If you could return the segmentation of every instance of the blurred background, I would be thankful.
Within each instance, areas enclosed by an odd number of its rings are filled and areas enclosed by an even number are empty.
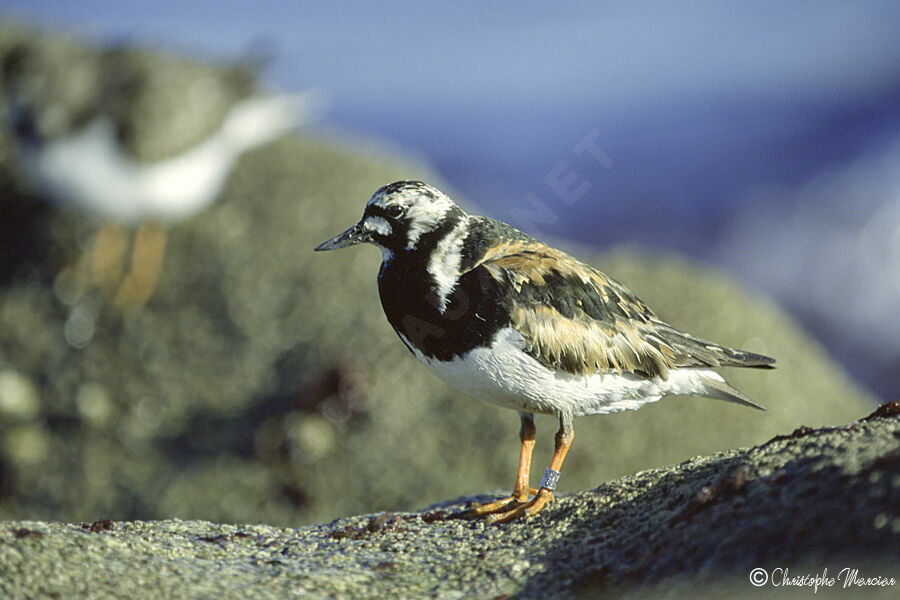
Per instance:
[[[493,217],[530,226],[531,230],[602,247],[624,241],[677,250],[719,266],[774,297],[795,312],[862,381],[887,399],[900,380],[900,200],[900,9],[895,2],[697,3],[676,6],[663,3],[563,3],[549,12],[541,2],[522,2],[514,12],[467,2],[439,7],[412,1],[338,7],[280,2],[202,4],[173,2],[136,3],[8,1],[6,14],[77,30],[101,40],[155,42],[204,56],[233,56],[260,47],[272,58],[268,76],[281,87],[322,89],[331,102],[323,127],[373,138],[426,158],[454,188]],[[561,161],[566,163],[590,188],[572,206],[545,181],[562,180]],[[608,159],[602,164],[572,149],[589,134]]]
[[[427,389],[441,410],[457,411],[452,395],[383,351],[393,336],[375,313],[376,252],[310,262],[299,254],[355,221],[369,194],[391,177],[428,177],[459,197],[462,204],[543,237],[596,252],[629,244],[598,263],[651,301],[654,285],[679,272],[654,306],[684,328],[720,309],[736,280],[756,301],[722,317],[739,323],[727,343],[773,353],[781,364],[815,362],[840,379],[845,368],[855,380],[832,384],[830,393],[867,402],[897,398],[900,366],[900,8],[896,2],[627,3],[518,3],[514,11],[467,2],[441,5],[413,2],[341,5],[282,2],[62,2],[6,0],[0,19],[53,37],[67,32],[93,51],[136,44],[205,64],[261,63],[259,90],[317,91],[316,117],[303,122],[303,141],[281,139],[265,158],[243,157],[216,207],[171,230],[165,271],[143,310],[120,314],[89,293],[67,293],[66,278],[40,269],[65,264],[60,244],[82,249],[99,228],[95,218],[50,215],[8,144],[7,229],[19,236],[14,249],[43,248],[25,267],[6,274],[7,296],[51,295],[46,311],[29,317],[44,331],[58,314],[65,352],[50,339],[43,351],[19,315],[8,319],[22,328],[21,345],[6,344],[0,390],[16,390],[7,413],[20,420],[43,418],[55,433],[16,425],[1,487],[8,515],[76,515],[99,510],[129,516],[179,516],[288,522],[332,517],[344,510],[414,507],[440,499],[472,469],[466,458],[448,459],[446,450],[461,445],[450,433],[430,432],[451,475],[412,470],[410,481],[435,480],[430,492],[390,495],[377,474],[338,458],[366,451],[364,445],[329,454],[356,427],[388,426],[391,389]],[[41,483],[34,466],[61,449],[54,436],[70,427],[86,437],[77,460],[81,484],[95,476],[115,488],[134,477],[134,490],[75,500],[63,466],[54,481]],[[486,435],[508,456],[473,481],[511,483],[515,457],[515,416],[488,412],[504,429],[479,430],[472,415],[474,461]],[[121,444],[130,451],[167,454],[141,475],[128,462],[93,476],[86,457],[120,452]],[[586,465],[575,485],[711,450],[701,445],[600,472]],[[107,380],[134,346],[136,366],[153,382],[125,393]],[[347,487],[319,473],[345,467],[374,500],[334,501]],[[372,324],[371,339],[348,341],[327,332],[338,323],[359,327],[358,318]],[[440,429],[439,413],[414,414],[386,431],[407,437],[410,423]],[[212,483],[225,473],[242,481],[230,506]],[[223,345],[194,348],[190,327],[215,331]],[[408,443],[398,438],[395,450],[375,452],[395,467],[410,456]],[[62,375],[28,371],[23,352],[33,364],[80,365]],[[149,342],[147,328],[156,334],[190,306],[184,327]],[[157,389],[177,366],[190,392]],[[201,383],[197,355],[205,352],[220,371]],[[772,338],[789,329],[805,341],[780,351]],[[258,490],[257,514],[241,503],[241,485]],[[761,315],[775,315],[765,335],[750,328]],[[334,295],[358,295],[363,308],[347,309]],[[225,376],[232,388],[218,397],[207,388]],[[83,358],[105,339],[110,345],[103,357]],[[781,367],[777,387],[802,376]],[[310,312],[316,302],[335,304],[328,315]],[[713,287],[678,288],[685,276]],[[259,460],[279,463],[269,475],[260,474]],[[357,283],[317,272],[338,268]],[[202,500],[172,500],[187,488]],[[98,437],[83,429],[90,420],[106,433]],[[285,228],[281,242],[263,224]],[[249,352],[262,364],[255,372],[246,360]],[[718,271],[693,271],[697,261]],[[184,357],[172,349],[185,337]],[[347,151],[370,157],[349,162]],[[791,318],[819,340],[817,347]],[[778,426],[803,418],[792,412]],[[347,195],[345,208],[330,199]],[[198,114],[216,113],[201,103]]]

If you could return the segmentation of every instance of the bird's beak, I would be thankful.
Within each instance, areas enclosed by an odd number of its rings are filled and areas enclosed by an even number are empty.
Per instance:
[[[317,246],[314,251],[325,251],[343,248],[358,244],[372,241],[370,233],[363,227],[361,223],[357,223],[339,235]]]

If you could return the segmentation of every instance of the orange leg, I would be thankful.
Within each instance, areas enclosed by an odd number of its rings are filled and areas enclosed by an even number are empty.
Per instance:
[[[89,252],[86,257],[89,285],[98,286],[106,295],[111,295],[121,279],[123,274],[123,258],[126,252],[128,243],[128,233],[117,225],[105,224],[95,235]]]
[[[167,238],[167,231],[162,225],[144,222],[140,225],[136,233],[132,250],[131,264],[128,272],[121,281],[114,297],[114,302],[120,306],[140,307],[145,304],[154,291],[161,273]]]
[[[550,466],[541,482],[541,486],[534,498],[529,502],[512,506],[507,511],[493,511],[485,520],[490,523],[508,522],[523,517],[528,517],[539,513],[553,499],[553,494],[563,462],[574,437],[574,432],[570,415],[560,415],[560,427],[555,437],[555,451]]]
[[[520,455],[515,486],[511,496],[490,503],[477,505],[465,514],[469,517],[479,517],[500,512],[506,512],[518,505],[528,503],[529,496],[538,492],[533,488],[529,488],[529,479],[531,462],[535,439],[536,430],[532,413],[520,413],[521,425],[519,434],[521,443]]]

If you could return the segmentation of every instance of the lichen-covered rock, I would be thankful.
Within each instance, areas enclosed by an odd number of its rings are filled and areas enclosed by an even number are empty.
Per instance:
[[[402,178],[422,178],[447,188],[425,167],[358,142],[289,137],[243,156],[218,203],[190,220],[171,227],[161,282],[148,304],[138,311],[120,310],[100,292],[71,286],[71,265],[90,243],[99,226],[94,217],[48,207],[26,192],[5,138],[0,134],[0,186],[4,215],[0,228],[0,422],[0,517],[82,521],[100,515],[117,519],[183,518],[295,525],[377,510],[408,510],[450,497],[512,486],[518,452],[516,414],[462,397],[432,376],[405,350],[382,315],[375,280],[381,254],[369,247],[322,255],[312,253],[313,246],[359,220],[365,201],[380,185]],[[678,258],[624,250],[597,255],[579,249],[579,255],[629,286],[671,323],[714,341],[770,354],[779,360],[776,371],[729,371],[725,376],[769,411],[764,413],[706,399],[672,397],[634,412],[576,420],[576,438],[559,484],[563,493],[589,489],[614,477],[730,448],[758,444],[784,430],[842,423],[875,404],[786,313],[717,273]],[[539,417],[536,473],[549,458],[556,423]]]
[[[896,597],[900,574],[900,405],[896,402],[849,426],[820,429],[803,428],[750,448],[734,450],[620,478],[595,489],[559,499],[536,518],[500,525],[449,518],[469,500],[464,498],[418,513],[384,513],[341,519],[328,524],[289,529],[260,525],[219,525],[201,521],[113,522],[101,519],[92,523],[0,522],[0,592],[5,597],[254,598],[361,598],[410,597],[464,598],[661,597],[758,597],[760,590],[751,583],[751,572],[761,586],[786,594],[812,593],[808,586],[789,589],[782,579],[786,570],[795,577],[824,574],[834,581],[819,588],[854,597]],[[881,583],[877,586],[842,588],[851,575],[843,569],[856,569],[859,578]]]

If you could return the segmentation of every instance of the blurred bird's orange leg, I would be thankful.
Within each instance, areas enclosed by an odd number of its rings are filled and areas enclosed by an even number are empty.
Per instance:
[[[541,511],[553,499],[553,495],[565,457],[574,437],[574,432],[570,415],[560,415],[560,428],[555,437],[555,450],[551,463],[542,480],[540,488],[535,496],[530,502],[513,507],[509,510],[502,512],[497,511],[487,516],[486,521],[490,523],[508,522],[520,518],[534,515]]]
[[[125,305],[140,307],[148,300],[154,291],[161,273],[167,238],[167,232],[161,224],[144,222],[140,225],[136,233],[132,251],[132,257],[129,271],[122,280],[114,298],[115,303],[120,306]]]
[[[529,495],[537,493],[535,489],[529,487],[529,479],[531,462],[535,439],[536,430],[532,413],[520,413],[521,424],[520,431],[520,439],[521,443],[520,456],[515,486],[511,496],[490,503],[477,505],[467,512],[468,517],[479,517],[499,512],[505,512],[517,505],[527,503]]]
[[[103,225],[94,237],[89,251],[85,259],[89,284],[98,287],[103,292],[111,296],[122,277],[123,271],[123,258],[127,249],[128,236],[125,230],[118,226],[108,223]]]

